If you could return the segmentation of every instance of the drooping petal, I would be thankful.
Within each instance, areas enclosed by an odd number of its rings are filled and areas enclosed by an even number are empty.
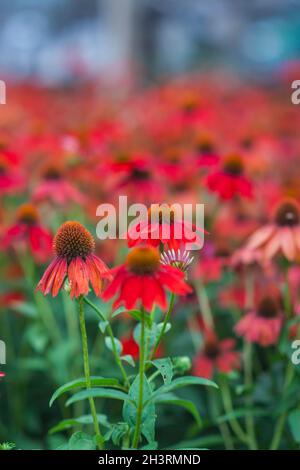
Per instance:
[[[272,236],[275,230],[275,226],[273,225],[267,225],[257,230],[250,238],[247,244],[247,248],[254,249],[255,249],[261,246],[265,243],[266,243],[268,239]]]
[[[58,263],[56,269],[56,275],[53,281],[52,288],[52,296],[55,297],[58,293],[63,283],[67,273],[67,262],[66,260],[62,258]]]
[[[43,275],[36,288],[36,290],[42,291],[41,292],[45,295],[46,295],[51,291],[54,280],[58,269],[60,264],[61,258],[57,257],[51,262],[51,263],[46,270]]]
[[[68,278],[70,282],[71,287],[70,296],[72,298],[76,298],[82,295],[87,295],[89,291],[89,283],[88,285],[89,278],[87,268],[85,263],[81,257],[77,257],[70,262],[68,269]]]

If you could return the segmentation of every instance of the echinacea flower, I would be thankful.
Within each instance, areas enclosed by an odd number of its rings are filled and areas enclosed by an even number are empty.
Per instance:
[[[6,374],[4,372],[0,371],[0,380],[5,377]]]
[[[247,248],[253,250],[260,250],[264,258],[268,260],[271,259],[278,254],[283,254],[290,262],[299,259],[300,255],[300,212],[299,207],[296,201],[292,199],[287,199],[280,204],[276,210],[273,222],[258,229],[250,238],[247,244]]]
[[[34,201],[39,202],[46,200],[58,205],[65,205],[70,202],[77,203],[82,203],[84,199],[83,195],[78,191],[76,187],[71,184],[65,177],[63,172],[60,167],[54,165],[50,165],[44,169],[42,177],[42,181],[37,185],[33,193],[33,197]]]
[[[12,246],[29,246],[30,251],[37,261],[42,262],[46,261],[51,254],[52,248],[52,233],[40,223],[38,211],[34,205],[30,204],[24,204],[18,208],[16,223],[6,229],[2,239],[2,246],[4,249]]]
[[[128,254],[124,264],[110,271],[114,276],[113,280],[103,293],[103,299],[108,300],[117,295],[118,296],[114,303],[115,308],[123,304],[129,310],[140,304],[148,311],[151,311],[153,304],[157,304],[164,310],[167,304],[165,289],[175,294],[182,295],[187,294],[191,290],[184,280],[184,273],[180,270],[171,266],[161,264],[159,252],[156,248],[147,245],[133,248]]]
[[[24,188],[25,182],[23,176],[15,169],[11,163],[0,151],[0,194],[6,194],[15,192]]]
[[[216,192],[221,199],[226,200],[230,200],[237,196],[248,198],[252,198],[253,194],[252,184],[248,178],[244,174],[244,165],[242,160],[238,155],[234,155],[228,157],[225,161],[222,169],[207,175],[206,184],[209,190]]]
[[[87,295],[89,291],[89,281],[97,297],[101,295],[102,281],[105,278],[109,278],[108,269],[104,262],[93,253],[95,245],[93,237],[87,229],[81,224],[75,221],[67,221],[59,229],[54,239],[53,247],[54,245],[55,258],[46,270],[37,287],[45,296],[50,293],[54,297],[57,295],[65,280],[68,279],[70,286],[70,297],[72,298]]]
[[[172,249],[162,253],[161,256],[161,263],[165,265],[168,265],[173,266],[179,269],[184,272],[186,272],[193,261],[194,257],[192,257],[188,251],[180,249],[176,250]]]
[[[205,230],[199,228],[194,224],[184,219],[184,215],[177,216],[176,211],[172,206],[158,205],[154,205],[149,208],[147,219],[140,222],[130,228],[127,235],[128,245],[130,247],[141,244],[148,244],[157,247],[161,244],[166,245],[169,249],[173,249],[177,250],[189,244],[202,248],[203,242],[199,233],[200,232],[205,233]]]
[[[283,324],[283,316],[278,299],[269,296],[265,296],[259,302],[256,310],[248,312],[235,326],[235,330],[238,335],[244,337],[248,342],[260,344],[262,346],[269,346],[277,343]]]
[[[215,371],[218,371],[222,373],[228,373],[240,367],[240,353],[234,350],[235,345],[235,341],[229,338],[221,340],[220,341],[212,331],[206,331],[204,345],[203,349],[196,355],[193,361],[193,373],[198,376],[210,379],[212,378]]]

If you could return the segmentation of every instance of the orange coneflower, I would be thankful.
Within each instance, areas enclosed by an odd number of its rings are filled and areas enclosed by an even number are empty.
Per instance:
[[[164,310],[167,304],[165,290],[166,289],[176,294],[181,295],[188,293],[191,290],[184,280],[185,275],[184,272],[177,268],[169,265],[165,265],[160,262],[160,255],[157,249],[151,246],[140,246],[132,249],[128,254],[124,264],[112,270],[114,277],[112,282],[103,293],[103,298],[107,300],[119,294],[114,304],[114,308],[124,304],[127,309],[133,309],[139,302],[147,311],[151,311],[153,304],[157,304]]]
[[[268,346],[277,343],[281,330],[283,322],[283,316],[279,299],[271,296],[265,295],[258,303],[256,310],[248,312],[235,326],[235,330],[237,334],[244,337],[248,342],[260,344],[262,346]]]
[[[250,238],[247,244],[247,247],[252,250],[261,250],[262,254],[265,259],[270,259],[279,254],[283,254],[290,262],[300,258],[300,212],[299,207],[296,201],[292,199],[287,199],[280,204],[276,210],[273,222],[262,227],[255,232]]]
[[[54,298],[58,293],[67,277],[70,284],[70,294],[71,298],[87,295],[89,291],[89,281],[97,296],[101,295],[102,279],[109,277],[108,273],[108,269],[104,262],[93,253],[95,244],[92,236],[88,230],[81,224],[75,221],[67,221],[59,229],[54,239],[54,251],[56,256],[43,275],[37,287],[45,295],[50,293]]]

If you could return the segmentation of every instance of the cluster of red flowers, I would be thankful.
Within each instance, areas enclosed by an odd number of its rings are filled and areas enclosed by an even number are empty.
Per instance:
[[[227,334],[244,337],[246,341],[268,346],[277,343],[286,319],[296,314],[297,296],[300,280],[300,226],[298,170],[300,113],[282,96],[280,83],[271,90],[210,77],[182,79],[141,93],[124,103],[117,103],[108,95],[102,96],[91,87],[76,91],[52,93],[26,86],[14,88],[1,116],[0,129],[0,246],[10,261],[2,268],[4,276],[16,276],[29,250],[37,264],[50,261],[54,251],[55,257],[40,280],[37,288],[45,294],[56,296],[68,278],[71,298],[89,294],[89,284],[95,293],[107,300],[115,298],[114,306],[124,305],[127,310],[141,304],[149,312],[155,303],[165,310],[167,306],[166,291],[188,296],[188,302],[193,302],[195,315],[205,317],[203,304],[198,305],[191,286],[219,282],[228,271],[238,274],[229,285],[219,287],[215,298],[210,299],[213,308],[240,310],[241,317]],[[128,232],[129,251],[124,263],[112,270],[121,242],[108,240],[94,246],[93,236],[78,222],[66,221],[76,219],[91,227],[96,226],[96,206],[103,202],[115,203],[119,195],[127,195],[130,203],[204,203],[207,234],[203,250],[198,253],[189,272],[189,282],[181,266],[161,261],[159,250],[180,250],[188,240],[177,241],[172,235],[176,226],[171,226],[171,239],[162,238],[163,224],[159,222],[154,226],[147,221],[137,228],[144,233],[156,233],[157,239],[145,244],[143,240],[134,240]],[[234,350],[233,339],[223,338],[224,333],[218,316],[209,324],[202,325],[203,345],[195,356],[194,369],[195,374],[211,376],[215,368],[225,373],[240,366],[239,354]],[[290,298],[289,313],[279,293],[273,287],[289,282]],[[0,296],[1,304],[7,293],[3,292]]]

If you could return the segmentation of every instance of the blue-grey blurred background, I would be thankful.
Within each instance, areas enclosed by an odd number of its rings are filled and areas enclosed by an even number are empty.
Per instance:
[[[111,81],[125,78],[147,82],[165,76],[202,68],[206,69],[217,66],[236,70],[251,77],[264,77],[279,69],[283,61],[297,60],[300,50],[300,0],[78,0],[1,0],[0,11],[0,76],[21,79],[37,79],[50,85],[88,78],[100,78]]]

